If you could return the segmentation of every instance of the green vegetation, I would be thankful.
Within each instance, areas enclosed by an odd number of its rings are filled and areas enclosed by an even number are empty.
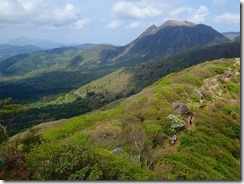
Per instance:
[[[21,163],[25,172],[14,175],[23,168],[19,167],[8,168],[9,160],[5,161],[2,170],[1,177],[5,179],[45,179],[54,180],[58,179],[71,180],[178,180],[240,180],[240,98],[235,87],[240,85],[240,81],[236,77],[240,70],[240,58],[233,59],[221,59],[213,61],[209,61],[167,76],[146,88],[139,93],[128,98],[119,103],[93,112],[67,119],[44,123],[36,126],[11,138],[11,148],[12,160],[16,159],[14,164]],[[188,116],[177,114],[172,107],[173,102],[183,102],[193,114],[193,124],[189,125]],[[196,87],[212,98],[199,101],[192,97],[193,91]],[[173,135],[172,126],[175,122],[183,126],[175,129],[178,139],[174,145],[170,145],[170,139]],[[233,73],[230,78],[226,78],[225,72],[231,65]],[[231,86],[224,88],[222,81],[227,81],[226,86],[231,80]],[[194,80],[184,80],[187,75],[193,76]],[[21,156],[15,157],[16,153]],[[232,93],[236,94],[233,98]]]
[[[22,59],[26,60],[40,56],[45,64],[36,66],[40,68],[21,76],[4,77],[0,82],[0,98],[12,97],[15,103],[27,103],[30,110],[20,119],[16,123],[17,125],[10,130],[10,135],[14,135],[22,130],[33,126],[42,122],[49,121],[76,116],[99,108],[116,100],[136,94],[144,88],[168,74],[172,73],[208,60],[225,57],[240,57],[240,42],[229,42],[231,43],[213,44],[186,50],[170,57],[159,60],[124,68],[116,67],[105,62],[106,67],[102,67],[98,61],[106,61],[118,51],[114,47],[107,45],[98,45],[87,50],[80,51],[73,48],[63,48],[51,50],[39,53],[36,53],[36,57],[31,55],[25,56],[17,56],[11,59],[16,59],[20,64]],[[221,74],[224,66],[212,66],[207,70],[202,70],[199,68],[198,73],[183,72],[184,77],[180,76],[174,78],[173,82],[169,76],[160,81],[161,85],[165,85],[174,82],[184,82],[186,84],[189,82],[200,87],[202,84],[201,77],[208,77],[211,71]],[[229,86],[234,91],[230,94],[233,98],[238,99],[238,95],[230,82]],[[232,82],[240,81],[240,75],[236,75]],[[179,98],[178,94],[171,94],[167,98]],[[192,100],[198,101],[197,96],[192,96]],[[206,96],[210,102],[214,96]],[[47,64],[53,65],[50,68],[44,68]],[[63,65],[53,64],[56,62],[65,64]],[[231,68],[233,67],[227,63],[226,67]],[[163,93],[170,93],[167,88]],[[111,61],[114,65],[117,61]],[[183,90],[178,88],[173,90]],[[92,65],[89,69],[89,63]],[[72,56],[72,60],[68,58]]]
[[[9,151],[9,136],[8,129],[11,124],[13,124],[14,121],[24,113],[27,109],[17,104],[12,104],[11,101],[13,99],[9,98],[8,99],[0,100],[0,126],[2,129],[5,139],[5,157],[8,157]]]

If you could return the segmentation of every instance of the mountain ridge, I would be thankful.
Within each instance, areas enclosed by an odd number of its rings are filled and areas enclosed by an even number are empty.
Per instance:
[[[133,66],[123,68],[112,73],[101,75],[100,73],[100,78],[84,84],[78,85],[72,90],[66,89],[64,93],[48,100],[42,99],[38,102],[32,102],[29,104],[32,109],[27,113],[27,117],[36,117],[32,119],[24,117],[18,123],[18,127],[24,126],[28,127],[32,124],[36,124],[41,121],[36,121],[42,119],[42,120],[59,119],[70,117],[88,112],[92,110],[103,106],[115,100],[128,97],[139,92],[144,88],[168,74],[174,72],[176,72],[185,68],[204,62],[204,61],[222,58],[229,58],[240,57],[240,42],[236,41],[231,41],[233,42],[219,44],[215,44],[188,49],[167,58]],[[52,81],[52,87],[60,83],[59,81]],[[81,79],[77,76],[76,84],[80,84],[82,77]],[[24,94],[31,96],[34,92],[34,91],[29,94],[25,89]],[[20,87],[17,95],[22,91]],[[69,86],[72,82],[68,82]],[[37,111],[39,115],[35,115]],[[53,80],[50,77],[49,80]],[[64,77],[63,80],[67,80]],[[27,88],[31,89],[31,86]],[[23,81],[22,83],[27,83]],[[10,94],[9,90],[8,94]]]
[[[192,23],[188,22],[183,22],[175,21],[166,21],[161,27],[151,26],[135,40],[122,47],[116,47],[111,45],[105,44],[101,44],[90,47],[90,48],[79,51],[67,60],[65,65],[60,64],[54,67],[62,69],[71,66],[70,70],[71,69],[82,70],[96,70],[110,68],[117,69],[124,66],[128,66],[153,60],[162,58],[167,57],[182,50],[196,46],[207,44],[213,42],[228,42],[229,40],[221,34],[212,28],[208,26],[200,24],[196,25]],[[11,75],[14,75],[14,67],[16,66],[11,66]],[[33,65],[33,60],[30,55],[29,65]],[[26,61],[24,61],[13,58],[12,59],[19,63]],[[2,75],[9,72],[1,70]],[[25,71],[28,71],[28,64],[25,63],[26,67]],[[15,70],[19,70],[17,65]]]
[[[135,179],[134,174],[139,176],[139,180],[172,180],[240,180],[240,124],[239,120],[240,114],[239,97],[240,91],[240,58],[233,59],[220,59],[203,63],[166,76],[140,92],[126,99],[111,109],[99,110],[69,119],[41,124],[23,133],[11,138],[12,145],[17,144],[22,152],[27,157],[26,161],[32,172],[31,179],[77,179],[70,176],[83,177],[77,171],[82,171],[91,176],[95,171],[101,173],[97,175],[96,179],[114,180]],[[189,126],[188,116],[174,111],[172,104],[179,102],[184,103],[193,114],[193,124]],[[72,162],[73,166],[69,172],[61,172],[58,168],[62,168],[68,171],[70,162],[65,163],[61,166],[52,163],[58,160],[58,164],[62,160],[69,158],[74,158],[80,162]],[[172,130],[172,126],[177,120],[184,123],[183,127]],[[170,138],[174,133],[179,137],[174,145],[169,144]],[[195,92],[197,88],[204,96],[202,100]],[[36,138],[28,146],[24,147],[31,138]],[[128,168],[134,168],[132,172],[127,172],[123,169]],[[121,154],[114,154],[117,149],[123,150]],[[106,175],[108,170],[113,171],[111,175]],[[55,166],[54,174],[48,175],[53,170]],[[138,165],[143,171],[136,169]],[[169,117],[175,117],[174,122]],[[80,168],[79,163],[85,163]],[[83,156],[84,152],[90,156]],[[125,174],[120,176],[121,170]],[[122,162],[117,161],[123,158]],[[115,166],[114,162],[120,165]]]

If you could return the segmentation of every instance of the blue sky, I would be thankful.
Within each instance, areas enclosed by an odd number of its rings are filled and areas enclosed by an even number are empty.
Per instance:
[[[27,37],[33,39],[50,39],[57,42],[66,43],[106,43],[118,45],[124,45],[136,38],[147,28],[153,24],[157,26],[163,24],[166,20],[173,19],[205,24],[210,26],[220,32],[233,31],[240,31],[240,1],[234,0],[0,0],[0,43],[6,43],[11,40],[20,37]]]

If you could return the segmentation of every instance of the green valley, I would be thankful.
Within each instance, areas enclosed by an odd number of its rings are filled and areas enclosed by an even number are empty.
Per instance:
[[[240,57],[240,42],[235,41],[229,43],[208,45],[197,48],[188,49],[170,57],[160,60],[138,65],[123,68],[110,74],[93,81],[78,88],[79,89],[69,91],[69,78],[67,78],[67,92],[55,98],[46,97],[44,100],[29,104],[30,108],[28,112],[23,117],[17,121],[15,126],[12,129],[11,135],[12,135],[24,129],[45,121],[57,120],[58,119],[68,118],[88,112],[101,107],[116,100],[130,96],[137,93],[146,87],[169,73],[176,72],[182,69],[204,62],[205,60],[209,60],[221,58],[227,58]],[[77,76],[74,80],[78,83],[83,80]],[[44,90],[42,94],[46,96],[48,91]],[[28,91],[24,87],[25,93],[29,95]],[[65,77],[59,76],[62,77],[62,83],[64,83]],[[43,86],[44,89],[48,88]],[[60,84],[57,81],[56,84]],[[19,90],[17,94],[20,94]]]
[[[223,58],[204,62],[176,73],[172,73],[160,79],[137,94],[129,97],[120,102],[86,114],[67,119],[42,123],[14,136],[10,139],[11,143],[11,150],[18,153],[5,161],[14,165],[5,164],[2,170],[1,177],[7,179],[84,180],[240,180],[240,58],[233,58],[227,59]],[[170,144],[170,139],[175,133],[178,138],[174,144]],[[192,125],[187,119],[192,115]],[[177,126],[179,122],[183,122],[183,126]],[[178,107],[182,108],[179,112]]]
[[[208,25],[188,23],[170,20],[158,27],[150,27],[137,38],[133,41],[123,46],[115,46],[107,44],[99,44],[86,48],[65,47],[42,51],[29,54],[22,54],[8,58],[0,62],[0,90],[0,98],[11,97],[18,103],[30,103],[52,98],[53,99],[72,90],[76,89],[84,85],[121,68],[133,66],[137,64],[141,64],[171,56],[179,52],[190,48],[216,43],[228,43],[231,41]]]

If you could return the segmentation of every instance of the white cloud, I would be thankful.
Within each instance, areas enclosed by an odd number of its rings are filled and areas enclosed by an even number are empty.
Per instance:
[[[142,0],[140,1],[119,1],[114,4],[112,10],[112,15],[118,19],[143,19],[149,17],[153,17],[157,16],[161,14],[161,10],[153,5],[154,4],[150,4],[150,1]]]
[[[70,4],[66,4],[65,7],[59,8],[57,8],[53,10],[48,10],[42,14],[39,14],[34,17],[31,21],[34,23],[52,26],[55,27],[61,27],[72,24],[76,23],[80,18],[80,11],[74,5]]]
[[[179,16],[186,13],[190,14],[194,12],[194,9],[191,7],[184,6],[182,7],[177,8],[174,10],[170,11],[170,16]]]
[[[81,19],[77,21],[75,25],[75,29],[83,29],[89,22],[89,20],[87,19]]]
[[[208,10],[206,6],[203,5],[199,7],[200,8],[196,10],[192,16],[190,16],[188,20],[195,23],[200,23],[204,21],[205,21],[205,19],[208,14]]]
[[[183,17],[187,20],[192,22],[197,23],[203,22],[208,14],[208,10],[206,6],[205,5],[201,5],[198,9],[195,9],[191,7],[187,6],[185,6],[177,8],[176,9],[169,12],[169,17],[177,19],[182,19]]]
[[[219,7],[223,7],[227,5],[228,1],[229,0],[213,0],[212,4]]]
[[[32,24],[36,26],[40,26],[52,28],[65,27],[69,26],[70,27],[77,28],[77,26],[81,28],[82,21],[81,13],[79,9],[74,5],[70,3],[62,4],[58,6],[55,2],[50,0],[46,0],[45,3],[41,0],[0,0],[0,24],[8,23],[9,24],[20,24],[25,23]]]
[[[128,27],[126,28],[137,28],[142,26],[142,22],[138,21],[137,21],[130,23]]]
[[[235,24],[240,24],[240,15],[238,14],[232,14],[227,12],[221,15],[215,16],[213,19],[214,22],[218,23],[222,23]]]
[[[75,19],[79,18],[79,16],[80,12],[78,8],[77,8],[72,4],[66,4],[64,8],[56,9],[53,13],[54,17],[61,20],[70,19]],[[52,13],[51,14],[52,16]]]
[[[41,0],[17,0],[17,3],[16,4],[23,8],[25,12],[30,12],[28,13],[36,11],[38,8],[38,6],[41,2]]]
[[[119,28],[121,25],[121,21],[119,20],[112,20],[107,26],[108,29],[113,29],[111,30]]]

